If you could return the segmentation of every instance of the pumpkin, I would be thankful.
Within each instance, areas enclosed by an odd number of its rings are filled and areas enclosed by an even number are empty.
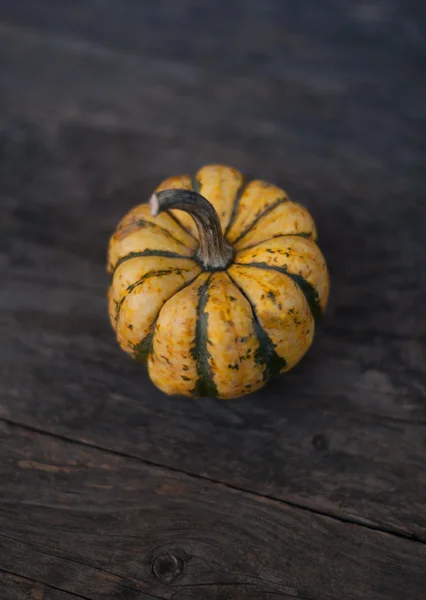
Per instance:
[[[291,200],[281,188],[260,180],[252,180],[245,185],[240,172],[228,166],[210,165],[200,169],[194,179],[186,175],[166,179],[156,190],[148,203],[138,205],[123,217],[109,243],[108,270],[113,275],[108,294],[110,319],[121,348],[137,360],[146,362],[151,381],[165,393],[198,397],[209,396],[228,399],[241,396],[259,389],[271,378],[294,367],[311,346],[317,320],[326,306],[329,290],[329,279],[325,260],[316,243],[317,235],[315,224],[307,209]]]

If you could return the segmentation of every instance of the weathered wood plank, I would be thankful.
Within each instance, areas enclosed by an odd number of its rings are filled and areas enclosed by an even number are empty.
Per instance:
[[[260,67],[247,51],[247,46],[234,44],[228,49],[221,38],[214,69],[211,52],[200,53],[207,29],[193,27],[190,38],[191,52],[185,62],[176,59],[178,40],[168,32],[168,18],[160,19],[156,29],[148,20],[132,20],[127,11],[123,11],[129,28],[137,24],[137,38],[152,41],[151,52],[133,53],[119,52],[94,42],[90,36],[91,28],[106,30],[89,10],[85,13],[86,37],[54,36],[57,13],[48,8],[39,17],[50,13],[53,21],[46,34],[6,24],[0,29],[0,47],[3,64],[1,105],[3,115],[39,117],[49,121],[78,121],[106,127],[196,140],[198,153],[214,140],[244,156],[251,155],[262,175],[269,175],[269,158],[287,175],[298,177],[318,193],[310,178],[331,175],[342,184],[346,196],[363,195],[360,186],[367,177],[373,194],[403,194],[407,180],[424,179],[422,166],[425,92],[415,75],[425,54],[424,43],[410,29],[413,14],[402,6],[389,16],[389,26],[375,32],[349,8],[330,10],[336,22],[311,20],[317,3],[309,2],[311,9],[296,17],[303,37],[294,36],[291,19],[270,23],[277,35],[259,35],[255,9],[243,11],[254,31],[247,30],[246,44],[259,38],[270,43]],[[123,38],[131,37],[125,27],[120,27],[116,14],[122,11],[117,7],[112,29]],[[62,6],[65,29],[76,12]],[[188,39],[187,31],[171,19],[172,29]],[[343,53],[338,32],[353,29],[353,34],[345,36]],[[163,46],[163,58],[158,57],[157,46]],[[230,70],[233,60],[243,64]],[[398,28],[399,36],[395,39],[392,28]]]
[[[418,598],[426,583],[426,545],[343,523],[274,501],[230,489],[225,486],[144,464],[139,461],[36,433],[14,426],[4,426],[1,431],[0,496],[0,572],[5,576],[9,572],[58,591],[57,598],[68,598],[66,592],[88,600],[159,598],[257,598],[261,599],[290,598],[325,600],[345,596],[348,600]],[[13,598],[6,590],[5,600]]]
[[[202,598],[419,599],[424,588],[424,545],[401,537],[426,540],[426,379],[425,190],[426,89],[423,83],[425,5],[419,2],[307,2],[301,9],[278,2],[223,2],[221,10],[198,10],[196,1],[148,3],[46,0],[12,3],[0,0],[0,114],[0,267],[0,410],[4,425],[0,466],[0,518],[1,522],[0,587],[7,600],[22,599]],[[319,224],[320,240],[332,271],[332,300],[327,319],[310,355],[297,369],[258,394],[234,404],[166,398],[153,389],[144,372],[118,351],[106,318],[104,261],[107,237],[126,209],[145,198],[163,176],[219,160],[284,185],[294,198],[308,204]],[[83,442],[75,444],[11,426],[13,421]],[[152,564],[159,551],[166,555],[155,567],[169,582],[154,577]],[[182,564],[183,576],[169,583]]]
[[[7,572],[0,571],[0,588],[2,595],[2,600],[74,600],[78,596],[62,591],[56,590],[42,583]]]
[[[129,0],[125,2],[114,0],[77,0],[71,4],[65,0],[39,0],[36,5],[30,0],[22,0],[18,3],[0,0],[0,19],[5,25],[30,28],[45,34],[52,34],[63,39],[88,40],[111,50],[165,58],[169,60],[172,56],[185,63],[200,64],[212,71],[254,73],[269,78],[291,73],[298,80],[318,81],[324,73],[329,76],[340,65],[339,75],[365,77],[381,67],[383,75],[382,87],[395,81],[392,75],[407,64],[413,70],[421,65],[415,61],[416,55],[424,42],[421,33],[426,14],[424,3],[418,0],[387,0],[363,2],[323,0],[320,4],[314,0],[306,0],[303,7],[291,7],[277,0],[264,0],[261,4],[255,0],[217,0],[214,6],[205,5],[201,10],[197,0],[159,0],[156,5]],[[396,29],[399,35],[395,40]]]
[[[410,201],[402,203],[379,197],[372,212],[370,197],[343,202],[344,190],[333,177],[323,182],[323,200],[312,200],[333,277],[333,300],[329,315],[311,353],[299,367],[258,394],[235,403],[195,402],[162,396],[148,381],[144,369],[128,360],[117,348],[107,320],[104,295],[107,282],[104,266],[106,241],[118,218],[131,205],[148,196],[159,177],[173,171],[175,162],[195,169],[199,157],[188,141],[170,151],[168,139],[98,131],[84,127],[68,127],[55,133],[27,123],[8,122],[2,130],[1,145],[4,157],[1,174],[3,287],[0,291],[1,345],[0,357],[1,409],[5,418],[127,453],[161,464],[349,519],[426,540],[425,455],[426,423],[425,390],[425,288],[420,273],[425,261],[426,239],[416,233],[426,215],[424,203],[414,201],[416,180]],[[314,199],[297,179],[291,184],[297,198]],[[259,163],[279,177],[280,164]],[[366,182],[361,190],[373,194]]]

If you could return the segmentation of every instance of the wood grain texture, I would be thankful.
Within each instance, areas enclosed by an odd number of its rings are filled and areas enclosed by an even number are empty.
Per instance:
[[[4,572],[0,571],[0,584],[3,595],[6,600],[75,600],[76,596],[68,593],[62,590],[57,590],[40,582],[36,581],[8,572]]]
[[[140,461],[30,431],[18,426],[7,426],[1,432],[2,475],[7,483],[0,494],[0,515],[2,526],[0,537],[0,572],[16,574],[34,582],[90,600],[157,598],[273,598],[330,599],[343,593],[350,600],[373,597],[377,600],[401,597],[413,598],[426,582],[426,573],[423,568],[426,557],[425,545],[344,523],[245,492],[233,490],[219,483],[207,485],[197,478],[144,464]]]
[[[396,206],[398,228],[387,220],[377,223],[366,199],[362,220],[354,217],[351,204],[341,203],[338,211],[351,214],[354,223],[346,237],[328,221],[323,211],[334,210],[326,203],[318,214],[325,224],[322,237],[333,278],[332,306],[311,352],[297,369],[253,397],[229,405],[208,401],[190,403],[179,398],[164,398],[148,381],[144,369],[128,360],[117,348],[106,315],[105,243],[119,216],[141,197],[150,195],[150,182],[139,181],[127,192],[116,180],[132,181],[142,164],[149,166],[144,137],[102,133],[80,128],[49,134],[31,125],[13,123],[3,131],[3,145],[7,149],[2,186],[5,200],[4,268],[6,287],[1,291],[2,351],[3,416],[77,439],[81,438],[161,464],[353,519],[370,521],[377,526],[425,539],[424,471],[426,427],[424,345],[422,338],[424,285],[412,260],[424,263],[424,238],[409,235],[417,219],[404,217],[405,205]],[[349,252],[343,257],[347,236],[356,238],[367,224],[382,229],[359,245],[354,238]],[[364,259],[350,260],[355,246]],[[410,333],[410,321],[417,322],[417,333]],[[14,166],[14,151],[21,161]]]
[[[302,9],[272,0],[225,3],[227,11],[200,10],[196,1],[148,3],[88,0],[69,4],[65,0],[15,3],[0,0],[0,269],[0,414],[7,434],[1,452],[2,542],[0,578],[11,598],[152,598],[212,598],[253,598],[253,582],[243,578],[253,572],[273,582],[272,588],[255,581],[256,597],[357,598],[420,598],[426,523],[426,290],[425,269],[426,115],[424,5],[419,1],[307,2]],[[230,164],[248,174],[274,181],[313,213],[332,276],[331,305],[312,349],[298,368],[251,397],[231,403],[166,398],[153,388],[144,370],[118,350],[107,318],[105,257],[108,238],[125,211],[146,198],[165,176],[196,170],[208,161]],[[170,583],[161,586],[137,569],[157,547],[179,548],[179,536],[198,557],[185,590]],[[121,548],[114,559],[102,535],[89,547],[92,523],[125,538],[138,531],[137,561]],[[16,467],[18,461],[67,467],[67,453],[86,467],[68,472]],[[177,567],[166,551],[156,568],[169,576]],[[284,553],[268,549],[282,528]],[[147,511],[146,520],[125,522],[124,515]],[[266,528],[250,537],[259,510]],[[51,535],[57,557],[41,554]],[[175,513],[191,524],[189,533],[173,520]],[[89,486],[98,479],[111,489],[93,492]],[[99,569],[113,572],[119,579],[104,582]],[[136,487],[140,504],[124,492],[126,487]],[[159,504],[152,502],[160,485],[167,486]],[[113,471],[86,465],[104,460]],[[240,557],[246,544],[257,558]],[[181,496],[173,489],[175,479],[183,486]],[[148,522],[155,518],[157,526],[147,532]],[[206,539],[217,534],[214,549]],[[40,434],[14,427],[16,422]],[[69,499],[59,506],[58,493]]]

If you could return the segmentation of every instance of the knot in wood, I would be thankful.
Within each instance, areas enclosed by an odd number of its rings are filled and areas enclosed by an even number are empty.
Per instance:
[[[184,566],[184,562],[181,557],[173,553],[168,552],[157,556],[153,562],[152,569],[156,578],[164,583],[171,583],[178,579],[182,573]]]

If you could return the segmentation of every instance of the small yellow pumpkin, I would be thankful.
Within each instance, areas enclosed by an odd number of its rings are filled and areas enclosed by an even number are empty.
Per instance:
[[[251,181],[245,186],[240,172],[228,166],[210,165],[199,169],[194,181],[187,175],[166,179],[156,190],[149,203],[138,205],[121,220],[109,243],[108,268],[113,277],[108,293],[110,318],[121,348],[136,359],[147,363],[149,374],[155,385],[167,394],[235,398],[259,389],[273,376],[291,369],[304,355],[312,343],[316,319],[326,307],[329,290],[329,278],[325,260],[316,243],[317,234],[313,219],[304,207],[290,200],[282,189],[259,180]]]

